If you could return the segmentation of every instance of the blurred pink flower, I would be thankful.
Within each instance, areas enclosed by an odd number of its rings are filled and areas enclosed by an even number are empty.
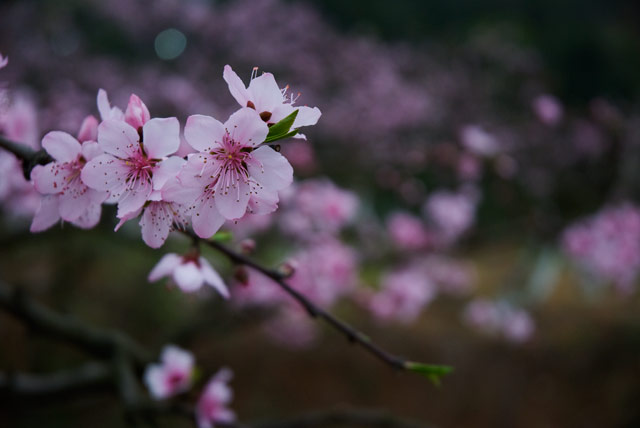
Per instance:
[[[293,349],[304,349],[309,347],[313,344],[317,337],[318,331],[312,320],[309,319],[309,315],[299,306],[288,305],[281,307],[276,315],[265,322],[262,327],[271,340],[286,347]]]
[[[525,310],[516,308],[504,302],[499,302],[482,299],[475,299],[468,304],[465,309],[463,315],[463,320],[473,327],[487,334],[498,335],[513,343],[522,343],[530,339],[535,331],[535,325],[533,319]]]
[[[532,107],[536,115],[540,121],[547,125],[556,125],[563,117],[563,107],[557,98],[548,94],[544,94],[536,97],[532,103]]]
[[[229,292],[221,277],[213,268],[206,259],[195,253],[187,254],[182,256],[172,253],[163,256],[158,263],[149,274],[148,279],[152,283],[163,277],[171,275],[174,282],[182,291],[189,292],[193,292],[199,290],[205,283],[211,286],[220,294],[225,298],[229,298]]]
[[[463,145],[470,152],[479,156],[491,157],[497,154],[500,149],[500,145],[497,139],[492,135],[479,126],[475,125],[465,125],[460,132],[460,138]]]
[[[472,226],[474,222],[477,199],[476,195],[470,194],[466,192],[460,192],[456,193],[444,190],[440,190],[431,194],[425,203],[423,208],[426,216],[433,224],[437,228],[434,232],[439,236],[443,244],[447,245],[452,243],[457,240],[460,236]]]
[[[216,423],[223,423],[228,424],[234,422],[236,417],[234,412],[227,407],[233,398],[233,393],[231,389],[227,384],[231,379],[233,375],[231,369],[223,368],[215,375],[210,380],[205,387],[200,397],[196,407],[196,419],[199,428],[213,428]]]
[[[422,219],[411,214],[403,212],[393,212],[387,221],[387,229],[393,242],[398,248],[406,250],[416,250],[425,247],[429,242],[429,235],[423,222]]]
[[[0,69],[4,68],[8,63],[9,58],[2,55],[2,53],[0,53]]]
[[[194,364],[194,356],[189,352],[173,345],[168,345],[163,348],[160,364],[150,364],[146,369],[144,375],[144,381],[151,394],[154,399],[161,400],[168,398],[180,393],[185,392],[191,387]]]
[[[381,289],[372,296],[369,301],[369,308],[376,317],[385,320],[391,319],[404,323],[408,323],[415,320],[426,305],[433,300],[436,295],[436,290],[434,285],[423,269],[412,266],[395,271],[384,276],[381,282]]]
[[[588,272],[601,279],[614,282],[622,292],[629,292],[640,270],[640,209],[633,204],[624,204],[619,206],[605,208],[591,217],[577,222],[566,229],[563,234],[562,243],[566,253]]]

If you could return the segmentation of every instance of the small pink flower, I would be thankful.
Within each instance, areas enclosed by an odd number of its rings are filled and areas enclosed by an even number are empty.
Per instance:
[[[464,192],[456,193],[442,190],[433,193],[428,199],[424,205],[424,211],[426,216],[433,224],[436,228],[436,232],[445,245],[451,244],[470,228],[474,221],[477,199],[475,195]]]
[[[205,258],[201,257],[197,253],[193,253],[182,256],[173,253],[169,253],[162,257],[158,264],[153,268],[147,279],[152,282],[156,281],[163,277],[171,275],[174,282],[185,292],[193,292],[199,290],[204,283],[208,284],[218,291],[223,297],[228,298],[229,294],[228,290],[222,279]]]
[[[556,97],[548,94],[543,94],[535,98],[532,103],[532,108],[540,121],[547,125],[556,125],[562,118],[564,113],[562,105]]]
[[[462,128],[460,132],[460,138],[463,145],[470,152],[479,156],[490,157],[496,155],[500,148],[498,140],[492,135],[479,126],[475,125],[467,125]]]
[[[402,212],[394,212],[389,218],[387,222],[387,228],[390,236],[394,244],[401,249],[410,250],[414,250],[422,248],[429,242],[429,235],[421,219],[408,213]]]
[[[138,98],[132,95],[128,109],[130,122],[137,125],[147,120],[144,124],[136,128],[121,120],[107,119],[98,126],[98,143],[105,153],[89,161],[82,172],[82,179],[90,188],[110,192],[109,201],[118,203],[118,217],[121,218],[140,209],[149,198],[154,188],[154,177],[163,162],[163,158],[172,154],[178,149],[180,143],[179,132],[179,123],[175,117],[149,119],[146,109]]]
[[[305,126],[315,125],[322,114],[317,107],[312,108],[305,106],[293,106],[297,98],[287,96],[286,92],[288,88],[280,89],[271,73],[264,73],[258,77],[252,76],[248,89],[229,65],[225,65],[223,76],[229,87],[231,94],[242,107],[248,107],[254,110],[266,124],[275,124],[289,115],[297,109],[298,113],[291,129],[296,129]]]
[[[187,163],[178,176],[183,189],[167,193],[167,199],[193,207],[192,218],[194,230],[200,237],[207,238],[213,235],[223,223],[225,219],[237,219],[253,209],[253,204],[278,199],[277,192],[290,185],[293,179],[293,169],[284,157],[268,146],[260,146],[268,134],[268,127],[248,108],[243,108],[232,115],[224,125],[211,117],[199,115],[189,117],[185,129],[185,137],[191,146],[201,152],[190,155]]]
[[[436,290],[430,279],[423,270],[416,267],[409,267],[386,275],[382,281],[381,290],[372,296],[369,305],[370,310],[379,318],[384,320],[393,319],[400,322],[407,323],[416,319],[426,305],[430,303],[436,295]]]
[[[108,197],[106,193],[89,188],[82,180],[81,173],[86,163],[101,153],[96,142],[86,142],[82,144],[69,134],[59,131],[51,131],[42,140],[42,147],[56,160],[44,166],[39,165],[34,168],[31,175],[36,190],[45,196],[40,205],[33,220],[31,227],[31,232],[38,232],[49,228],[61,218],[83,228],[91,228],[98,223],[101,211],[100,204]]]
[[[196,407],[196,419],[199,428],[214,428],[215,423],[224,423],[226,424],[234,422],[236,418],[235,414],[228,406],[234,396],[231,388],[227,385],[233,375],[232,371],[227,368],[223,368],[215,375],[210,380],[205,387],[203,392],[200,397]]]
[[[160,364],[151,364],[146,368],[144,376],[144,381],[153,397],[158,400],[165,399],[180,393],[185,392],[191,387],[192,381],[192,375],[194,367],[194,358],[192,354],[187,351],[172,345],[167,345],[162,351]]]

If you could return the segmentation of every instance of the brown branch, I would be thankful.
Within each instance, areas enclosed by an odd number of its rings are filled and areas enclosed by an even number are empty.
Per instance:
[[[245,256],[240,254],[213,240],[205,240],[198,237],[192,232],[182,231],[196,241],[201,242],[222,253],[233,263],[250,267],[271,279],[304,308],[311,317],[321,319],[346,336],[349,341],[360,346],[384,363],[395,369],[418,371],[414,368],[417,364],[390,353],[373,343],[370,338],[315,304],[304,295],[292,287],[285,281],[286,277],[283,273],[265,267]],[[435,371],[442,370],[443,375],[450,370],[446,367],[421,365],[425,370],[434,369]],[[436,381],[439,375],[434,372],[432,380]],[[430,373],[422,372],[428,376]]]
[[[0,280],[0,307],[9,313],[25,322],[30,327],[36,331],[76,345],[98,356],[110,358],[116,351],[123,350],[139,365],[146,365],[152,358],[152,354],[128,336],[118,331],[98,328],[83,323],[74,318],[56,313],[31,299],[17,287],[12,287]]]
[[[17,143],[7,139],[0,134],[0,147],[14,154],[18,159],[22,160],[23,172],[25,179],[29,180],[31,171],[36,165],[43,165],[53,161],[53,159],[45,150],[35,151],[26,145]]]
[[[74,369],[64,370],[48,374],[35,374],[16,372],[8,372],[0,373],[0,394],[5,394],[9,396],[32,397],[59,395],[84,391],[90,389],[107,385],[111,385],[112,369],[107,365],[96,362],[91,362]]]

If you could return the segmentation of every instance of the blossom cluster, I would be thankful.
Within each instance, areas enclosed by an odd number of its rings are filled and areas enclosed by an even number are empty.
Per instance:
[[[562,244],[566,252],[583,270],[601,280],[613,282],[621,292],[631,292],[633,283],[640,272],[640,209],[636,206],[628,203],[622,205],[605,208],[593,216],[570,225],[564,232],[562,239]]]
[[[493,301],[485,299],[477,299],[470,302],[465,309],[463,316],[463,320],[475,328],[485,333],[497,336],[501,336],[514,343],[521,343],[530,339],[535,331],[535,325],[529,313],[508,303],[500,301]]]
[[[161,362],[148,365],[144,374],[144,380],[152,397],[157,400],[164,400],[189,391],[194,382],[195,372],[195,361],[193,356],[190,352],[173,345],[166,345],[160,356]],[[196,420],[199,428],[211,428],[217,423],[228,424],[234,422],[236,418],[235,413],[227,407],[233,398],[233,393],[228,384],[233,375],[230,369],[223,368],[209,380],[204,387],[196,406],[195,413]]]

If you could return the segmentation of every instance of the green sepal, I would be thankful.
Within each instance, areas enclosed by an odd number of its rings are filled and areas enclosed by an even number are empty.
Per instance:
[[[453,367],[444,365],[434,365],[408,361],[405,364],[405,369],[422,375],[428,378],[434,385],[439,386],[440,384],[441,377],[450,373],[453,371]]]

